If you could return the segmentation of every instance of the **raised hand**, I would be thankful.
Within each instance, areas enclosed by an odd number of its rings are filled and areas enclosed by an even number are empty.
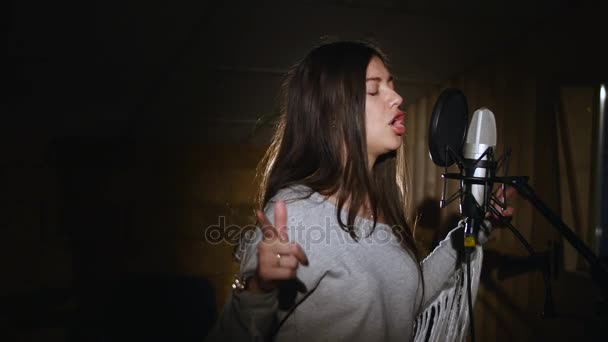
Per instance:
[[[298,267],[300,263],[308,267],[308,259],[301,246],[296,243],[289,242],[287,231],[287,216],[286,207],[284,201],[277,201],[275,204],[274,217],[275,226],[273,226],[262,211],[256,209],[256,217],[261,226],[263,236],[257,248],[257,252],[258,262],[256,276],[247,282],[247,288],[254,292],[270,291],[278,287],[281,281],[292,279],[296,277]]]
[[[509,206],[503,210],[498,204],[494,204],[495,209],[502,214],[502,216],[510,220],[513,215],[514,211],[513,207]],[[492,212],[488,211],[486,217],[496,226],[501,226],[500,218]],[[502,186],[498,186],[497,191],[496,189],[494,195],[498,200],[502,202],[503,194],[503,190]],[[515,191],[513,187],[506,187],[506,190],[504,194],[507,200],[510,199]]]

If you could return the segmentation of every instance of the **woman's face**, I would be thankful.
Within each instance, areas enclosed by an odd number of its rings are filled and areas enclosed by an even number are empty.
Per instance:
[[[404,121],[404,114],[399,108],[403,100],[399,94],[395,91],[392,77],[383,63],[379,58],[374,56],[370,61],[367,67],[366,76],[366,91],[365,120],[368,158],[372,161],[375,161],[377,157],[385,153],[398,149],[402,143],[402,137],[405,132]]]

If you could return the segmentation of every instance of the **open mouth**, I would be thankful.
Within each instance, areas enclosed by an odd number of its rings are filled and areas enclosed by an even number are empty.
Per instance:
[[[403,135],[405,132],[404,119],[405,117],[403,112],[399,112],[389,123],[389,124],[395,133],[399,136]]]
[[[395,116],[389,123],[389,125],[393,126],[394,125],[397,123],[399,123],[403,124],[404,118],[404,113],[401,112],[396,115]]]

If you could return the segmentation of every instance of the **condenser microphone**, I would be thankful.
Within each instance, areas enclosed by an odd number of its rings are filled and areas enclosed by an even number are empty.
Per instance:
[[[470,247],[474,247],[474,240],[470,240],[468,245],[466,239],[468,237],[476,237],[481,223],[485,217],[492,190],[492,184],[490,180],[495,174],[495,165],[493,159],[493,152],[496,146],[497,136],[495,118],[493,112],[486,108],[479,108],[474,114],[468,130],[463,148],[464,166],[464,176],[469,178],[463,181],[463,195],[461,199],[460,208],[461,213],[466,219],[465,229],[465,246]]]

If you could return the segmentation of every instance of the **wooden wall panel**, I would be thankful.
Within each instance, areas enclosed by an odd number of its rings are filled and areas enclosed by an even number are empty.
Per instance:
[[[183,168],[182,183],[189,185],[182,190],[182,203],[178,216],[178,222],[176,228],[176,272],[180,274],[200,276],[207,278],[214,288],[217,307],[220,310],[228,296],[233,275],[238,272],[238,265],[232,257],[235,243],[227,237],[220,241],[210,240],[207,232],[218,227],[225,234],[229,226],[241,228],[251,227],[255,222],[253,214],[254,200],[256,189],[254,181],[256,167],[266,149],[266,145],[241,144],[193,145],[184,146],[181,154]]]

